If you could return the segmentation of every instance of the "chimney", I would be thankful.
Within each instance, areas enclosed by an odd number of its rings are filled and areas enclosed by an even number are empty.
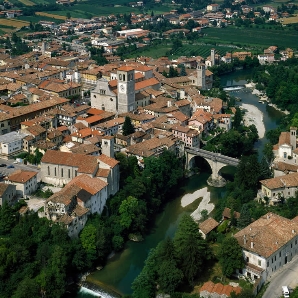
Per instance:
[[[246,235],[245,236],[244,234],[243,239],[245,245],[247,241],[246,239]]]
[[[254,248],[254,244],[252,240],[251,243],[251,248]]]
[[[295,230],[293,228],[292,230],[292,234],[295,234]]]

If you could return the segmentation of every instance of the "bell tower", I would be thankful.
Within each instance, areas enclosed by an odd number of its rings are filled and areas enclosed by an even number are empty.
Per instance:
[[[118,81],[117,85],[118,93],[118,113],[124,113],[133,111],[135,108],[135,87],[134,68],[133,68],[129,66],[123,66],[117,69],[117,77]]]
[[[206,73],[205,75],[206,71],[205,64],[201,63],[199,65],[198,63],[197,70],[197,86],[202,88],[200,89],[202,90],[206,90]]]

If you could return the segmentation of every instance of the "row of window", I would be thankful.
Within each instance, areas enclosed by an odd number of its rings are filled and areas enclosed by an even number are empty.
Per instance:
[[[71,178],[71,173],[70,169],[68,169],[68,173],[67,177],[68,176],[67,178]],[[65,169],[61,168],[61,177],[64,177],[64,170]],[[54,176],[57,176],[57,169],[55,166],[54,171]],[[52,175],[51,174],[50,168],[48,165],[48,176]],[[75,170],[75,178],[77,175],[77,170]]]

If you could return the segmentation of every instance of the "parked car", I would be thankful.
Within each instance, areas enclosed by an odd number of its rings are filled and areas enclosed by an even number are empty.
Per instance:
[[[8,165],[7,168],[14,168],[14,165]]]
[[[3,163],[4,164],[0,164],[0,167],[5,167],[7,165]]]
[[[289,298],[290,297],[290,293],[288,287],[286,286],[282,286],[282,293],[284,297],[285,298]]]
[[[15,161],[12,163],[17,164],[18,164],[18,161]]]

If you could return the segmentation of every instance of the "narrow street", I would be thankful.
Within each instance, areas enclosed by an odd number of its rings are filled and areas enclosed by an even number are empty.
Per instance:
[[[278,298],[282,296],[282,286],[287,286],[292,289],[293,289],[298,286],[298,256],[296,255],[291,262],[281,268],[280,270],[276,271],[269,281],[270,283],[267,289],[262,298]]]

